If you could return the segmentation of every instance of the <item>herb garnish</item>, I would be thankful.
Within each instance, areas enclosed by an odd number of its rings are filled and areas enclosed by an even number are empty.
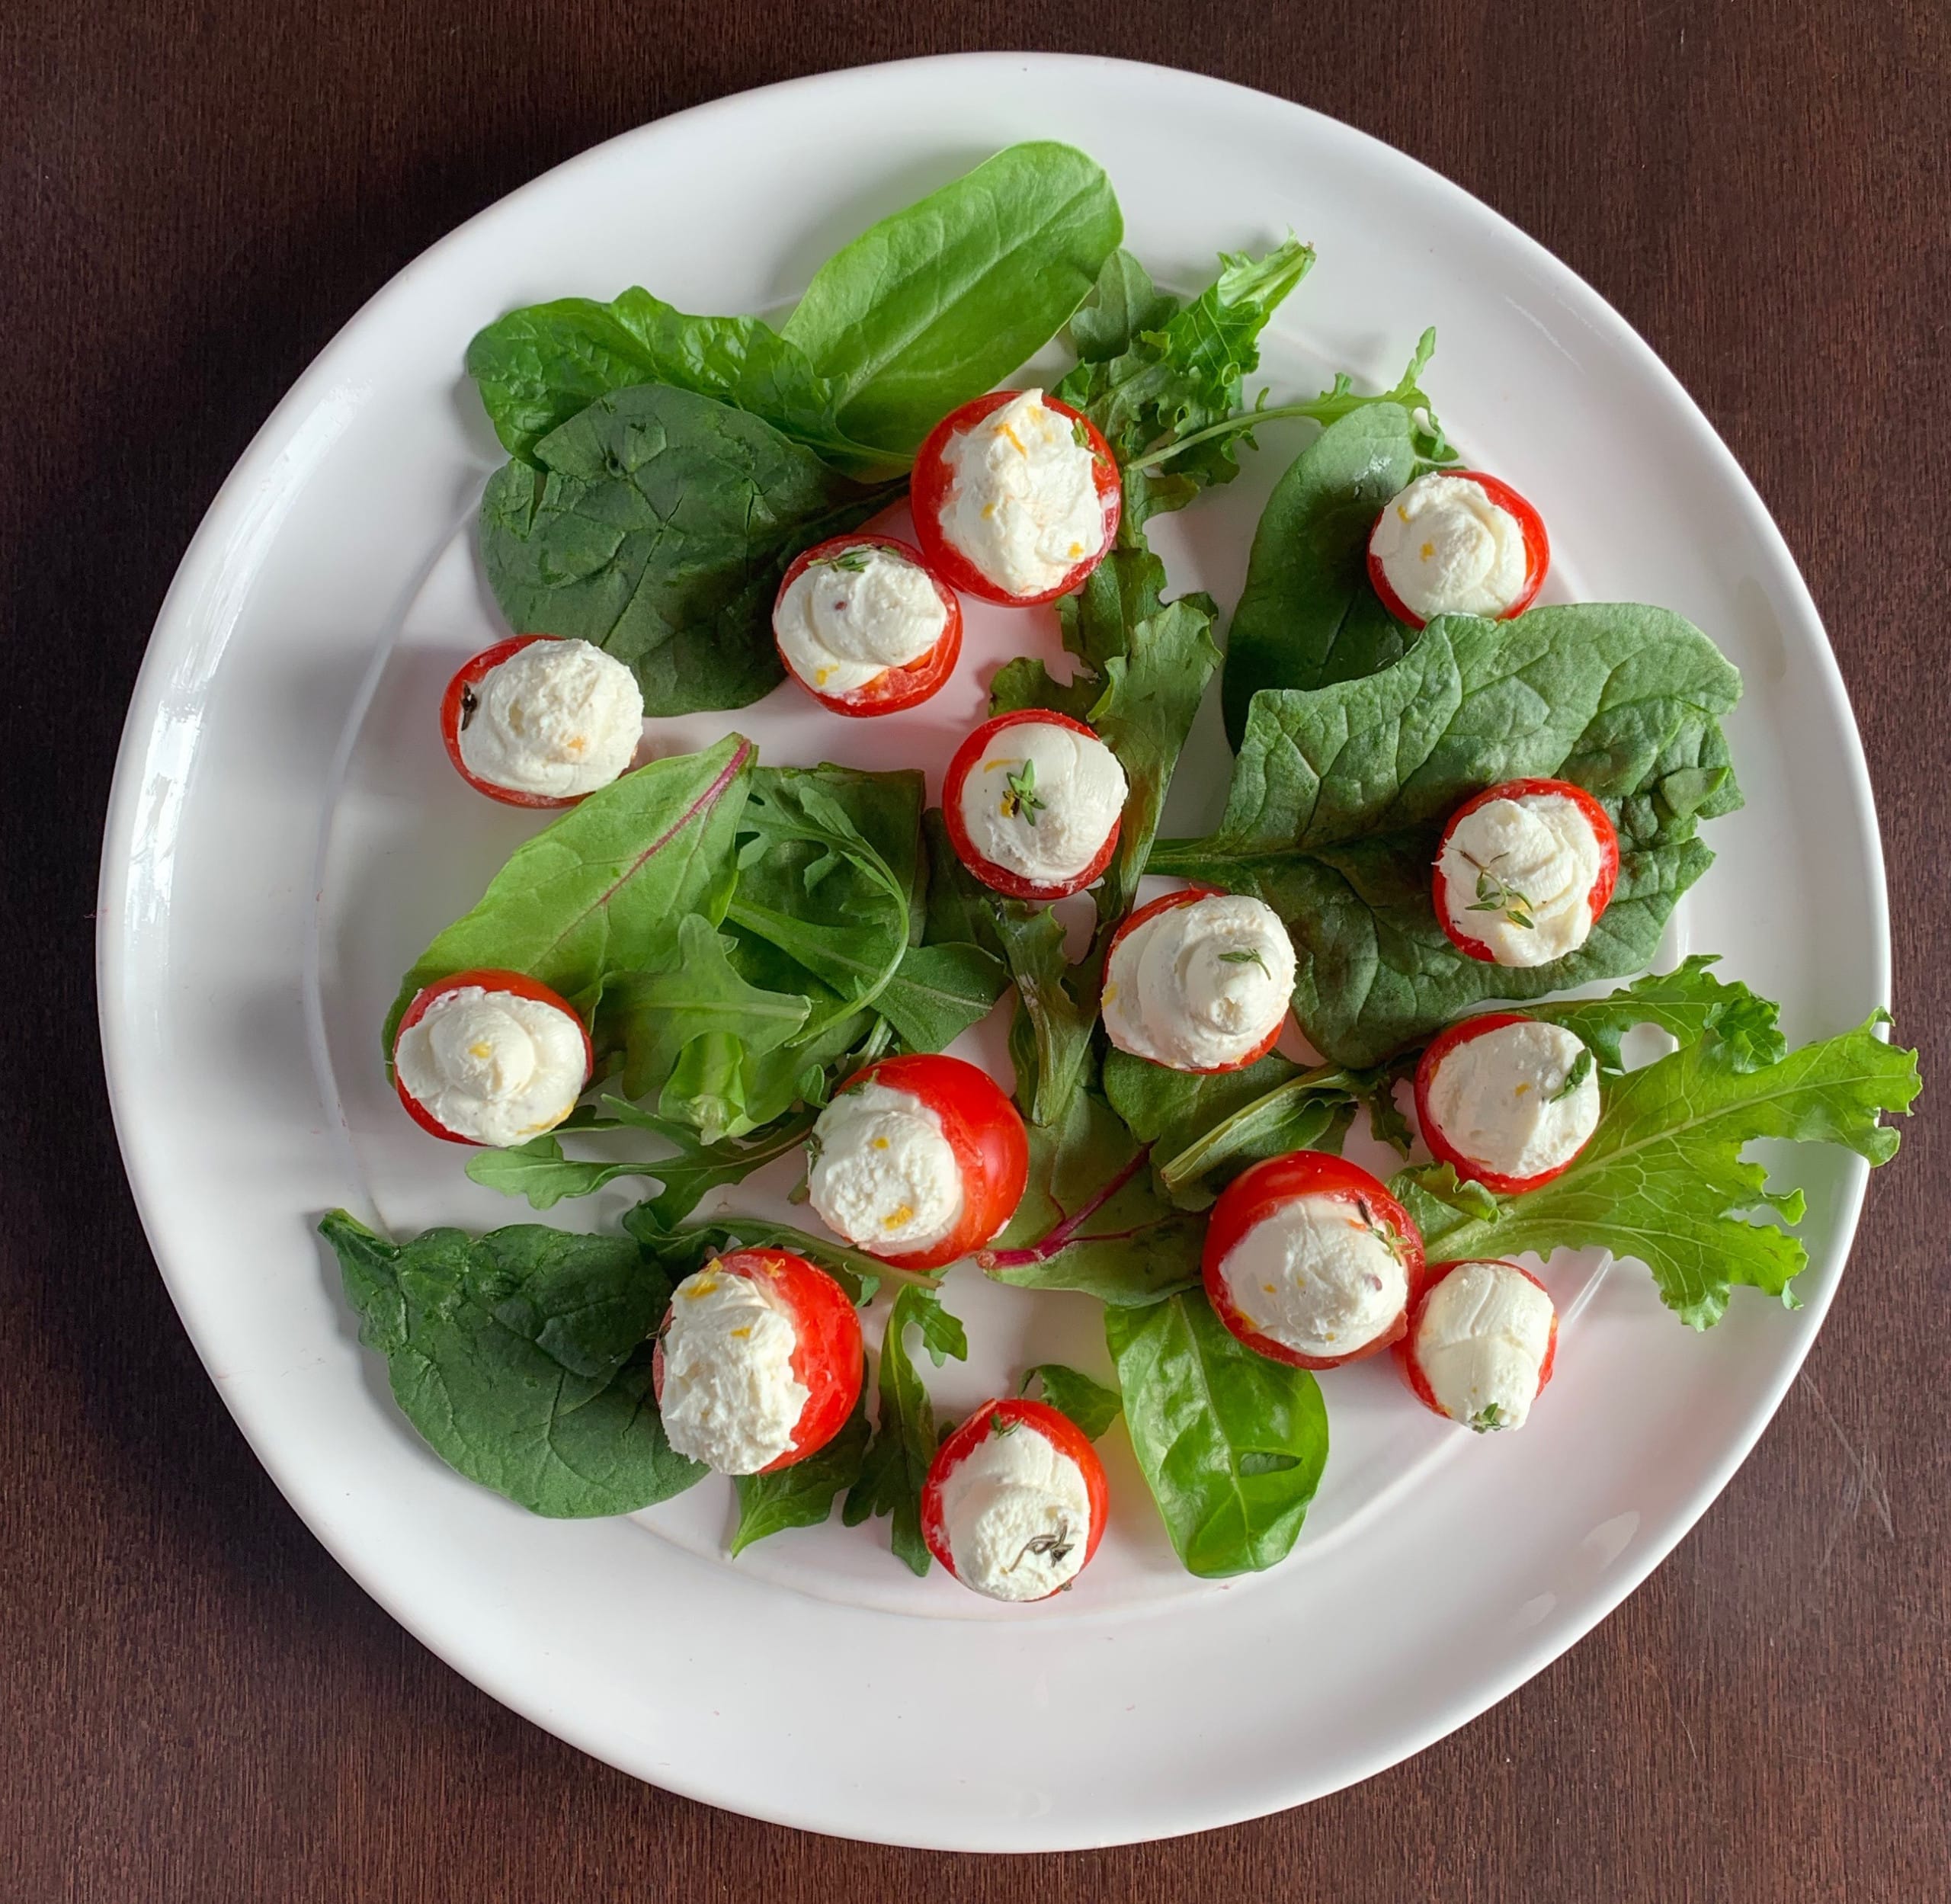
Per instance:
[[[466,732],[479,708],[479,701],[472,685],[463,685],[458,727],[460,731]]]
[[[1047,804],[1036,792],[1035,761],[1026,758],[1019,770],[1006,775],[1007,792],[1001,806],[1005,817],[1020,817],[1033,827],[1036,823],[1036,814]]]
[[[1500,1405],[1494,1402],[1486,1406],[1479,1413],[1471,1418],[1469,1425],[1476,1432],[1482,1433],[1498,1429],[1503,1425]]]
[[[859,549],[850,549],[825,560],[822,565],[835,571],[856,574],[863,572],[867,566],[867,552]]]
[[[1068,1516],[1060,1518],[1056,1530],[1033,1537],[1029,1540],[1004,1572],[1012,1572],[1032,1555],[1047,1559],[1053,1567],[1066,1558],[1075,1544],[1071,1534]]]
[[[1354,1200],[1361,1219],[1362,1226],[1385,1248],[1392,1259],[1399,1265],[1403,1264],[1401,1239],[1392,1226],[1379,1220],[1366,1197],[1358,1194]]]
[[[1220,962],[1232,964],[1242,964],[1251,963],[1259,966],[1264,973],[1271,977],[1262,954],[1257,948],[1248,948],[1224,952],[1219,955]]]
[[[1530,912],[1530,899],[1521,890],[1505,883],[1466,851],[1460,855],[1476,870],[1475,902],[1466,909],[1470,912],[1498,913],[1513,925],[1524,930],[1535,930],[1535,922]]]
[[[1560,1087],[1544,1100],[1548,1104],[1559,1102],[1577,1091],[1591,1073],[1594,1063],[1593,1053],[1588,1047],[1581,1050],[1568,1071]]]

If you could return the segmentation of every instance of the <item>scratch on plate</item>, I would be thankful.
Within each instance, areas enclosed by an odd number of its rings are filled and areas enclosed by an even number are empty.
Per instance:
[[[1879,1460],[1866,1442],[1860,1448],[1846,1432],[1813,1378],[1804,1371],[1799,1384],[1806,1389],[1849,1459],[1850,1471],[1818,1572],[1823,1572],[1830,1563],[1843,1531],[1858,1521],[1866,1503],[1887,1538],[1895,1540],[1894,1519]]]

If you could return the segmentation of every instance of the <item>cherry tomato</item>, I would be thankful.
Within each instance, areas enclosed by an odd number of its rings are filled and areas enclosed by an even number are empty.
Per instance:
[[[1212,1212],[1202,1256],[1205,1290],[1215,1313],[1230,1332],[1254,1351],[1289,1366],[1317,1370],[1333,1368],[1373,1354],[1402,1338],[1423,1275],[1424,1246],[1414,1222],[1377,1178],[1362,1168],[1330,1153],[1302,1149],[1262,1162],[1244,1172],[1223,1190]],[[1328,1196],[1345,1204],[1364,1224],[1379,1223],[1390,1232],[1406,1274],[1405,1306],[1390,1325],[1365,1345],[1344,1355],[1315,1357],[1293,1350],[1254,1329],[1235,1305],[1222,1268],[1225,1258],[1246,1234],[1295,1200]]]
[[[1456,1419],[1440,1406],[1417,1357],[1414,1347],[1424,1308],[1434,1290],[1450,1275],[1472,1261],[1489,1262],[1513,1270],[1543,1291],[1545,1287],[1539,1278],[1520,1266],[1500,1259],[1464,1259],[1432,1265],[1421,1288],[1412,1301],[1407,1329],[1393,1345],[1392,1352],[1399,1370],[1418,1398],[1427,1407],[1447,1421]],[[1546,1349],[1542,1361],[1536,1393],[1541,1394],[1553,1373],[1559,1322],[1555,1304]]]
[[[1534,506],[1517,491],[1496,478],[1475,471],[1445,469],[1437,473],[1474,482],[1485,492],[1493,503],[1518,520],[1526,552],[1526,578],[1517,598],[1494,619],[1511,619],[1529,607],[1541,588],[1549,567],[1549,543],[1543,520]],[[1427,624],[1403,604],[1389,583],[1374,548],[1373,529],[1366,558],[1371,585],[1390,614],[1412,627],[1420,629]]]
[[[1437,1162],[1450,1164],[1461,1178],[1475,1181],[1499,1194],[1516,1195],[1539,1188],[1568,1169],[1585,1146],[1559,1165],[1523,1178],[1492,1171],[1473,1161],[1450,1143],[1430,1110],[1429,1095],[1437,1069],[1443,1059],[1461,1047],[1492,1031],[1531,1021],[1526,1013],[1504,1011],[1479,1015],[1456,1022],[1440,1033],[1425,1049],[1419,1061],[1414,1082],[1414,1103],[1419,1127],[1426,1144]]]
[[[983,857],[969,835],[963,811],[962,798],[965,781],[982,760],[995,735],[1012,726],[1031,724],[1053,726],[1097,739],[1095,731],[1085,723],[1058,713],[1038,710],[1024,710],[994,717],[976,728],[957,748],[947,771],[942,800],[943,816],[950,841],[959,860],[978,880],[1007,896],[1028,902],[1050,902],[1084,889],[1100,877],[1115,849],[1121,827],[1121,817],[1114,820],[1100,848],[1087,867],[1072,880],[1053,886],[1040,886]]]
[[[981,1406],[940,1445],[931,1466],[921,1499],[921,1531],[930,1552],[958,1580],[943,1511],[943,1490],[949,1477],[990,1433],[994,1420],[1017,1424],[1017,1431],[1038,1432],[1077,1465],[1084,1479],[1091,1518],[1083,1565],[1087,1566],[1097,1549],[1108,1516],[1108,1484],[1103,1464],[1090,1439],[1068,1418],[1043,1402],[1017,1398],[992,1399]]]
[[[568,1002],[550,988],[524,973],[501,969],[474,969],[459,973],[426,986],[415,995],[402,1018],[393,1041],[396,1055],[401,1037],[424,1018],[430,1008],[442,997],[464,989],[479,988],[485,992],[509,994],[553,1007],[575,1021],[581,1033],[585,1056],[585,1082],[594,1071],[594,1055],[587,1027]],[[415,1122],[431,1134],[447,1142],[478,1146],[478,1140],[458,1134],[440,1123],[408,1091],[396,1065],[394,1082],[400,1101]]]
[[[1488,945],[1462,932],[1452,922],[1442,859],[1459,823],[1477,809],[1494,800],[1559,796],[1572,801],[1590,825],[1599,848],[1600,865],[1587,899],[1591,918],[1595,925],[1613,896],[1618,875],[1619,856],[1616,832],[1611,819],[1597,800],[1584,789],[1561,781],[1543,777],[1514,780],[1486,788],[1455,810],[1446,824],[1437,849],[1433,873],[1433,901],[1438,925],[1454,945],[1467,956],[1484,963],[1497,963]]]
[[[932,430],[916,454],[910,495],[917,537],[931,568],[956,588],[985,601],[1016,607],[1046,604],[1078,588],[1109,550],[1116,533],[1122,507],[1120,478],[1115,460],[1100,433],[1081,412],[1046,394],[1043,404],[1083,428],[1093,457],[1093,482],[1103,508],[1103,535],[1100,544],[1048,590],[1024,595],[1012,595],[987,577],[947,536],[941,521],[953,480],[945,452],[951,438],[962,434],[1023,393],[1008,389],[981,396],[952,412]]]
[[[451,762],[463,779],[477,791],[504,804],[533,809],[552,809],[573,806],[588,796],[550,797],[504,787],[478,777],[466,764],[460,747],[460,731],[473,712],[473,691],[491,671],[534,643],[562,639],[549,634],[533,633],[511,636],[476,653],[453,675],[444,693],[439,712],[442,739]]]
[[[1194,884],[1165,895],[1136,909],[1115,929],[1107,947],[1104,973],[1107,983],[1112,981],[1115,970],[1115,960],[1121,942],[1136,928],[1163,912],[1208,898],[1226,896],[1219,889]],[[1185,1075],[1218,1075],[1245,1069],[1268,1054],[1275,1047],[1286,1023],[1285,1014],[1259,1043],[1233,1063],[1215,1066],[1184,1068]]]
[[[905,1268],[921,1270],[937,1268],[958,1260],[990,1241],[1013,1216],[1027,1183],[1028,1157],[1027,1130],[1017,1107],[987,1073],[964,1060],[938,1054],[911,1054],[883,1057],[848,1078],[841,1092],[870,1081],[914,1096],[937,1114],[960,1171],[963,1194],[963,1213],[954,1231],[929,1248],[904,1253],[889,1250],[865,1250],[867,1253]]]
[[[796,672],[782,646],[778,650],[788,675],[824,707],[844,716],[866,717],[901,711],[928,700],[950,679],[959,656],[963,632],[960,601],[917,547],[891,536],[859,534],[832,538],[803,552],[786,569],[775,601],[774,613],[788,589],[809,567],[857,549],[876,548],[894,553],[925,574],[942,602],[948,619],[935,644],[914,662],[887,670],[860,688],[844,695],[826,694]]]
[[[765,1282],[793,1324],[796,1338],[791,1364],[793,1377],[809,1391],[788,1449],[758,1472],[768,1473],[790,1466],[819,1450],[838,1434],[852,1412],[864,1378],[863,1341],[857,1313],[837,1280],[802,1256],[780,1249],[759,1248],[737,1250],[715,1258],[708,1267],[719,1273]],[[653,1396],[661,1405],[666,1374],[662,1338],[671,1318],[667,1308],[652,1354]]]

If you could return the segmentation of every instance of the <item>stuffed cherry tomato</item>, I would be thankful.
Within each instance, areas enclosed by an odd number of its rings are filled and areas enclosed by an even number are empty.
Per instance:
[[[1433,1411],[1478,1432],[1522,1427],[1533,1402],[1552,1377],[1558,1319],[1549,1295],[1535,1277],[1514,1264],[1500,1261],[1469,1261],[1436,1265],[1416,1303],[1408,1330],[1393,1351],[1412,1390]]]
[[[1617,834],[1603,807],[1584,790],[1555,779],[1523,779],[1487,788],[1456,809],[1443,830],[1433,873],[1433,898],[1437,922],[1458,949],[1478,960],[1514,968],[1536,967],[1568,956],[1583,946],[1612,896],[1619,868]]]
[[[1111,546],[1122,506],[1118,471],[1107,444],[1087,418],[1038,389],[992,393],[954,410],[932,430],[917,454],[911,486],[917,539],[931,566],[954,587],[987,601],[1017,607],[1047,603],[1078,588]]]
[[[475,655],[450,680],[440,704],[440,726],[445,748],[455,768],[476,790],[505,803],[530,808],[569,806],[616,780],[628,769],[641,739],[644,711],[641,691],[632,669],[588,642],[530,633],[508,638]]]
[[[1087,725],[1060,713],[1027,709],[995,717],[978,726],[958,748],[947,771],[942,803],[947,830],[957,855],[977,879],[1009,897],[1030,902],[1050,902],[1084,889],[1101,876],[1116,845],[1128,787],[1124,771],[1112,750]]]
[[[1600,1117],[1600,1095],[1595,1062],[1586,1045],[1569,1029],[1514,1012],[1498,1012],[1467,1018],[1447,1027],[1429,1043],[1418,1064],[1414,1082],[1415,1107],[1424,1139],[1437,1161],[1450,1163],[1459,1175],[1501,1194],[1520,1194],[1551,1181],[1568,1167],[1590,1140]]]
[[[1479,472],[1444,470],[1420,476],[1391,500],[1375,522],[1368,543],[1367,563],[1370,581],[1385,606],[1398,619],[1418,629],[1441,614],[1460,613],[1501,620],[1515,616],[1530,604],[1543,583],[1549,563],[1549,540],[1542,518],[1530,502],[1508,485]]]
[[[396,1034],[392,1054],[396,1088],[406,1111],[430,1133],[452,1143],[500,1147],[520,1143],[554,1128],[572,1110],[593,1071],[593,1048],[582,1021],[567,1002],[549,988],[519,972],[472,969],[424,987],[408,1005]]]
[[[992,1400],[979,1408],[940,1445],[931,1464],[921,1499],[921,1529],[929,1550],[953,1577],[976,1591],[999,1600],[1020,1601],[1045,1598],[1068,1586],[1096,1552],[1108,1515],[1108,1487],[1102,1463],[1090,1441],[1068,1418],[1043,1402],[1018,1399]]]
[[[1222,1191],[1209,1222],[1202,1261],[1205,1289],[1215,1312],[1232,1333],[1256,1352],[1293,1367],[1325,1370],[1373,1354],[1401,1337],[1423,1274],[1423,1245],[1414,1222],[1373,1175],[1338,1156],[1305,1149],[1265,1161],[1247,1170]]]
[[[726,1474],[771,1473],[807,1457],[828,1443],[849,1418],[862,1386],[863,1361],[861,1331],[854,1308],[837,1280],[801,1256],[778,1249],[754,1248],[722,1255],[678,1284],[658,1333],[652,1362],[652,1383],[666,1437],[674,1451]]]
[[[831,1229],[865,1252],[911,1269],[932,1269],[957,1260],[989,1241],[1013,1216],[1027,1181],[1028,1155],[1026,1128],[1014,1104],[986,1072],[957,1058],[925,1054],[885,1057],[854,1074],[822,1111],[811,1135],[808,1193],[812,1207]]]
[[[1268,1053],[1277,1040],[1291,1003],[1296,963],[1292,943],[1279,915],[1257,899],[1193,886],[1155,900],[1134,912],[1116,931],[1108,947],[1100,1002],[1105,1028],[1113,1043],[1126,1052],[1177,1069],[1207,1074],[1241,1069]]]
[[[899,711],[927,700],[950,678],[960,652],[963,621],[959,600],[909,544],[889,537],[854,534],[825,541],[799,555],[786,572],[772,615],[775,643],[788,672],[825,707],[845,716],[867,716]]]

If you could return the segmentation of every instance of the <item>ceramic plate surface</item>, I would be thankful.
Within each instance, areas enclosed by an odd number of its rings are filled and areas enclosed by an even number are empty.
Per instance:
[[[203,1361],[260,1457],[320,1538],[376,1598],[458,1670],[540,1725],[639,1777],[751,1815],[860,1838],[995,1851],[1063,1848],[1171,1835],[1266,1813],[1333,1790],[1415,1752],[1498,1700],[1587,1631],[1673,1547],[1754,1444],[1821,1323],[1858,1215],[1866,1167],[1838,1153],[1786,1162],[1810,1196],[1801,1313],[1741,1296],[1723,1326],[1696,1339],[1661,1309],[1642,1270],[1561,1256],[1549,1277],[1566,1318],[1553,1389],[1527,1433],[1476,1441],[1414,1407],[1385,1359],[1326,1377],[1334,1453],[1294,1556],[1267,1575],[1202,1584],[1178,1569],[1120,1436],[1109,1441],[1114,1524],[1077,1591],[1040,1608],[1004,1608],[894,1563],[882,1527],[784,1535],[726,1563],[730,1487],[719,1480],[630,1520],[541,1523],[445,1470],[396,1412],[312,1226],[341,1204],[402,1235],[434,1221],[486,1228],[529,1213],[463,1178],[455,1153],[407,1126],[380,1074],[377,1029],[400,973],[537,822],[473,795],[444,760],[433,711],[451,668],[503,631],[479,574],[471,519],[498,452],[460,364],[473,331],[512,305],[642,283],[688,310],[780,312],[838,242],[1015,139],[1065,137],[1107,165],[1126,210],[1128,244],[1168,285],[1204,282],[1218,249],[1261,249],[1294,229],[1320,259],[1272,327],[1263,371],[1277,399],[1318,389],[1335,367],[1390,383],[1426,323],[1440,335],[1427,385],[1468,461],[1504,476],[1543,507],[1559,558],[1553,597],[1658,601],[1704,627],[1742,669],[1747,694],[1728,731],[1749,804],[1711,831],[1719,861],[1679,912],[1664,951],[1717,950],[1807,1038],[1856,1024],[1888,993],[1885,892],[1868,780],[1841,682],[1803,583],[1753,490],[1691,402],[1625,323],[1571,273],[1476,201],[1395,152],[1299,107],[1183,72],[1068,58],[985,55],[861,69],[790,84],[682,114],[592,150],[481,214],[402,273],[347,325],[272,415],[213,504],[162,610],[128,721],[105,844],[99,950],[104,1046],[122,1146],[157,1258]],[[735,726],[771,761],[927,766],[931,786],[1006,655],[1058,652],[1054,615],[971,609],[964,665],[947,691],[905,716],[839,723],[787,686],[753,709],[657,724],[660,751],[706,744]],[[949,1285],[975,1345],[969,1364],[927,1373],[940,1409],[963,1410],[1040,1359],[1107,1368],[1094,1303],[994,1289],[965,1265]],[[1269,428],[1241,481],[1156,527],[1174,585],[1236,598],[1258,509],[1307,426]],[[1204,830],[1223,798],[1226,755],[1209,707],[1182,767],[1167,831]],[[630,1200],[621,1186],[550,1219],[595,1225]]]

